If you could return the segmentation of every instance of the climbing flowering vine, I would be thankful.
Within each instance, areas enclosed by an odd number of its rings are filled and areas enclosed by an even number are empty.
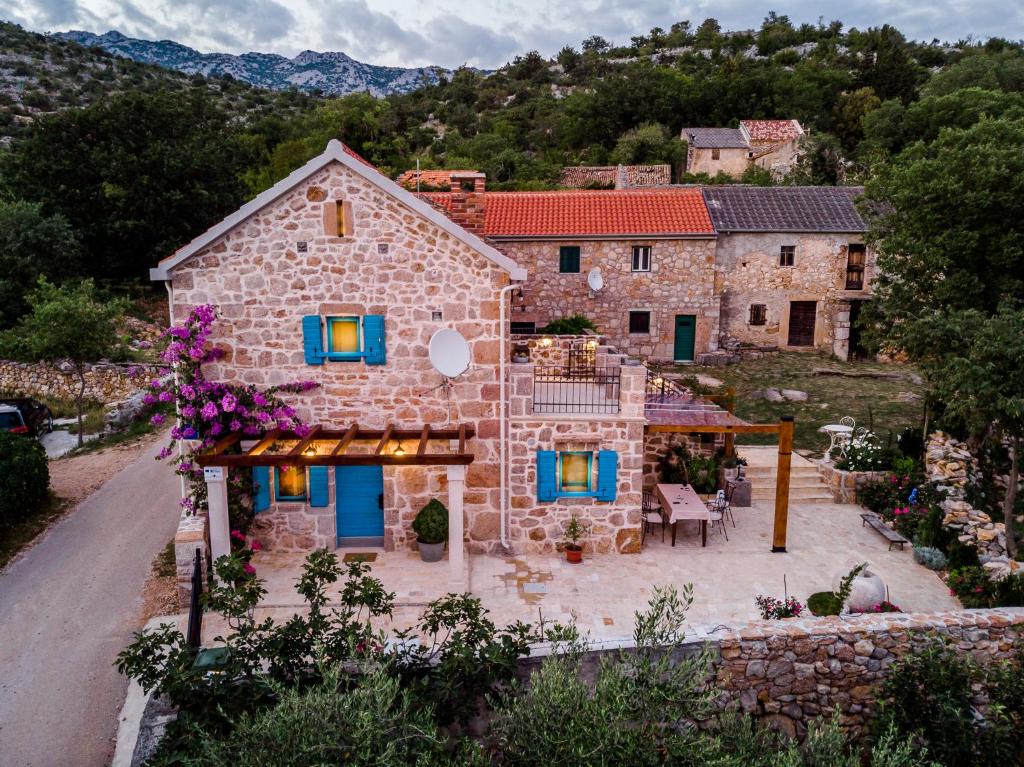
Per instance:
[[[176,376],[150,380],[145,400],[147,404],[169,403],[176,407],[179,422],[171,431],[171,440],[186,440],[191,446],[177,458],[176,472],[189,480],[192,492],[181,504],[190,513],[195,513],[206,506],[206,492],[202,469],[195,461],[196,454],[213,446],[220,437],[234,431],[255,437],[273,428],[294,432],[302,437],[310,430],[297,416],[295,410],[279,397],[281,393],[302,393],[319,386],[315,381],[298,381],[261,390],[254,386],[213,381],[206,378],[204,366],[223,358],[224,350],[209,341],[217,315],[214,306],[202,305],[194,308],[182,324],[169,328],[164,334],[168,342],[160,358],[175,369]],[[245,481],[240,472],[232,470],[229,477],[229,497],[244,492]],[[173,442],[161,450],[158,459],[165,459],[175,453]],[[157,412],[150,419],[158,427],[167,417]]]

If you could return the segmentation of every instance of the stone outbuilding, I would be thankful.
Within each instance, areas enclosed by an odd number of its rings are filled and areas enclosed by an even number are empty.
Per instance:
[[[741,120],[738,128],[715,128],[703,127],[682,129],[681,138],[688,143],[686,172],[693,174],[706,174],[713,177],[720,173],[736,178],[740,178],[748,168],[756,166],[770,171],[774,177],[781,178],[788,174],[799,157],[800,140],[806,133],[797,120]]]
[[[761,187],[725,186],[703,188],[704,197],[717,233],[715,290],[720,299],[720,345],[724,348],[745,345],[798,349],[817,348],[845,359],[860,352],[856,320],[862,304],[869,296],[876,255],[865,243],[866,226],[854,203],[863,190],[859,187]]]

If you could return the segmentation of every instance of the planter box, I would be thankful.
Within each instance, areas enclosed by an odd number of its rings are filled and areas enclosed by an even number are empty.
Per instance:
[[[861,472],[837,470],[832,462],[823,459],[818,462],[818,471],[833,497],[835,503],[855,504],[861,488],[870,483],[883,479],[892,472],[886,471]]]

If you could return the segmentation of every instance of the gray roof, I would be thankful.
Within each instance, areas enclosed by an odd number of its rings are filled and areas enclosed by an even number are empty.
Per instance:
[[[703,188],[704,197],[715,228],[720,233],[749,231],[861,233],[868,228],[853,203],[863,192],[863,187],[793,187],[709,186]]]
[[[683,128],[681,137],[694,147],[703,148],[751,148],[739,129],[721,128],[702,128]]]

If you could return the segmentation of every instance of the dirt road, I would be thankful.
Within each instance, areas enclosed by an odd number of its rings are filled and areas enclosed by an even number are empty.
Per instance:
[[[63,763],[89,767],[107,765],[112,756],[117,714],[125,696],[126,682],[111,665],[140,624],[143,589],[153,558],[173,535],[177,520],[178,481],[167,463],[153,460],[164,441],[151,442],[141,455],[116,474],[51,529],[46,536],[0,576],[0,763],[5,767],[46,767]]]

